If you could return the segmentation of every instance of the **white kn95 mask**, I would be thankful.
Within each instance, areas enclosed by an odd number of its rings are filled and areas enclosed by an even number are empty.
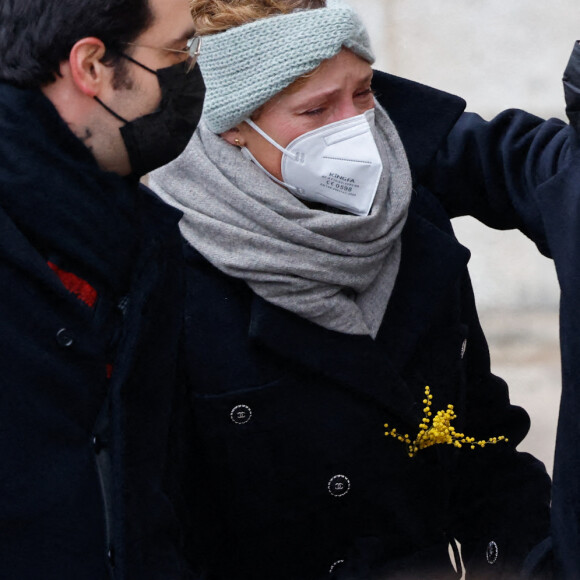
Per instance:
[[[274,146],[283,153],[281,166],[282,182],[267,171],[247,148],[242,148],[242,153],[246,158],[250,159],[272,179],[286,188],[297,197],[309,201],[322,203],[361,216],[368,215],[375,197],[383,167],[379,152],[371,128],[375,122],[375,110],[371,109],[363,114],[329,124],[304,134],[294,140],[285,148],[280,145],[249,119],[245,121]]]

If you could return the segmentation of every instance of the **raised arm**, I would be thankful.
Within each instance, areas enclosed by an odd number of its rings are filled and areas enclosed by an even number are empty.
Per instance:
[[[451,216],[470,215],[497,229],[520,229],[533,240],[544,254],[550,255],[544,218],[546,198],[555,193],[562,196],[562,182],[566,189],[565,194],[575,196],[580,187],[576,180],[566,180],[565,176],[580,160],[580,148],[575,134],[570,126],[558,119],[544,120],[520,110],[507,110],[488,122],[472,112],[463,114],[450,133],[446,142],[437,155],[425,177],[426,184],[439,198]],[[575,44],[564,78],[568,113],[573,124],[580,125],[580,45]]]

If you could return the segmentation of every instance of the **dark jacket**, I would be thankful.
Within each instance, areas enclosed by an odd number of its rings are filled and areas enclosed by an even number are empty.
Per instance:
[[[467,569],[484,577],[513,577],[530,548],[547,535],[549,482],[542,463],[513,449],[528,431],[529,419],[524,410],[510,405],[505,383],[490,373],[488,348],[478,320],[467,270],[469,252],[457,242],[441,206],[421,184],[422,173],[464,108],[462,100],[394,77],[377,73],[374,87],[398,127],[410,161],[416,187],[403,235],[401,268],[377,339],[332,332],[264,301],[243,282],[220,273],[193,248],[188,248],[186,343],[187,372],[194,390],[195,470],[191,483],[193,519],[197,523],[189,554],[204,578],[230,580],[348,578],[457,578],[449,560],[447,547],[459,540]],[[432,390],[434,411],[455,404],[457,430],[481,440],[504,434],[510,441],[475,449],[435,445],[410,458],[405,444],[385,434],[384,424],[414,438],[423,416],[426,385]]]
[[[176,225],[180,215],[128,181],[99,169],[88,149],[71,133],[49,101],[38,91],[25,91],[0,83],[0,578],[7,580],[181,579],[183,575],[177,542],[179,527],[167,490],[175,488],[167,471],[169,434],[176,408],[182,408],[175,382],[177,344],[181,326],[183,284],[181,242]]]
[[[519,228],[535,242],[542,253],[554,260],[561,291],[560,318],[560,332],[563,383],[555,453],[552,510],[552,533],[557,578],[576,579],[580,576],[580,388],[580,201],[580,46],[576,44],[566,72],[567,111],[576,132],[562,121],[553,119],[546,121],[517,110],[507,111],[488,122],[473,114],[465,114],[453,129],[427,176],[428,182],[451,216],[470,215],[497,229]]]

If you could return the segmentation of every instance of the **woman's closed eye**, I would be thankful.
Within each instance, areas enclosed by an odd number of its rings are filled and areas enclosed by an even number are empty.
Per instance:
[[[313,104],[298,114],[310,117],[316,117],[322,115],[330,109],[328,108],[333,106],[333,101],[329,102],[324,102]],[[374,91],[370,86],[368,87],[357,91],[352,95],[353,102],[357,107],[362,106],[366,106],[368,100],[370,103],[374,98]]]
[[[375,93],[373,89],[369,87],[369,88],[360,91],[356,93],[355,93],[354,97],[357,98],[366,98],[372,96],[374,97]]]
[[[316,108],[310,109],[302,113],[303,115],[312,116],[316,116],[321,114],[325,111],[325,107],[318,107]]]

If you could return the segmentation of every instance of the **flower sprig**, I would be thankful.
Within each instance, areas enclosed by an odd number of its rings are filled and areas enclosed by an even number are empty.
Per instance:
[[[482,448],[489,444],[495,444],[499,442],[506,442],[510,440],[504,436],[493,437],[487,440],[477,440],[456,431],[451,422],[457,418],[453,405],[449,404],[445,410],[437,411],[434,417],[431,409],[433,397],[427,385],[425,389],[424,410],[424,416],[419,425],[419,432],[412,442],[408,434],[402,435],[398,433],[396,429],[387,430],[384,435],[396,438],[407,446],[409,457],[414,457],[419,450],[427,448],[436,444],[445,444],[460,448],[468,444],[471,450],[478,446]],[[388,424],[384,424],[385,429],[388,429]]]

